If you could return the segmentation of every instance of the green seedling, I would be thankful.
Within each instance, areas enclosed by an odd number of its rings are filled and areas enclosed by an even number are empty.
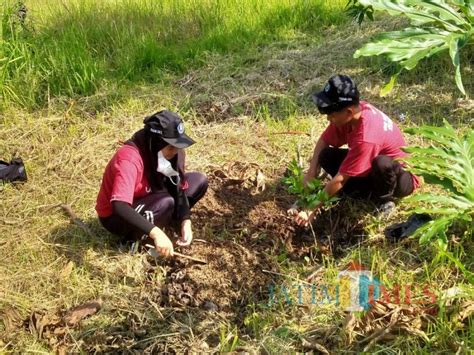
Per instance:
[[[304,182],[304,173],[302,168],[296,159],[294,159],[289,163],[287,177],[283,178],[283,183],[288,186],[289,193],[296,195],[297,199],[296,203],[299,208],[307,210],[314,210],[318,205],[322,204],[327,207],[331,205],[331,204],[339,199],[335,197],[330,198],[324,189],[324,184],[320,179],[314,178],[305,185]]]

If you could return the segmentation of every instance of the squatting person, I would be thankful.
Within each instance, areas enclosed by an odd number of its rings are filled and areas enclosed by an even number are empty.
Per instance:
[[[323,90],[313,94],[312,98],[320,113],[326,115],[330,123],[320,137],[315,146],[309,169],[305,175],[304,182],[307,183],[312,179],[319,176],[321,168],[333,178],[326,184],[324,191],[331,197],[341,192],[350,196],[365,198],[371,198],[381,205],[381,209],[388,210],[394,207],[394,200],[411,194],[420,184],[419,178],[404,169],[401,163],[397,159],[408,155],[400,149],[406,145],[404,138],[399,128],[386,114],[367,102],[360,100],[359,92],[355,83],[348,75],[335,75],[329,79]],[[294,218],[299,225],[306,225],[312,221],[321,205],[311,212],[301,211]],[[348,144],[348,149],[340,147]]]
[[[164,109],[144,119],[144,128],[135,133],[130,140],[120,147],[106,167],[97,200],[96,209],[101,223],[107,230],[128,240],[152,239],[157,251],[164,256],[173,255],[173,244],[165,233],[162,228],[172,222],[179,223],[181,228],[181,236],[177,243],[183,246],[189,245],[193,238],[190,209],[205,195],[208,185],[206,176],[197,172],[184,173],[185,149],[196,142],[184,133],[184,124],[180,116]]]

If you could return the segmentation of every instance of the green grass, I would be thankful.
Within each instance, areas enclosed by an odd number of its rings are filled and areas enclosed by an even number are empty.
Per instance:
[[[7,0],[7,6],[3,7],[0,55],[1,92],[3,105],[14,103],[26,108],[38,108],[57,96],[74,97],[94,94],[108,83],[118,84],[142,82],[159,83],[165,72],[180,73],[187,71],[190,67],[204,64],[203,57],[206,53],[244,53],[270,41],[291,37],[301,32],[313,37],[320,37],[322,29],[344,23],[348,20],[342,11],[345,1],[302,0],[298,1],[282,0],[258,1],[216,0],[212,1],[168,0],[159,1],[145,0],[120,0],[99,2],[90,0],[56,1],[25,1],[28,10],[26,23],[21,24],[16,15],[16,1]]]

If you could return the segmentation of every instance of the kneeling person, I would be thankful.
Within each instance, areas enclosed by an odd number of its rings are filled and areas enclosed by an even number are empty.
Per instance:
[[[394,199],[404,197],[412,193],[419,185],[418,177],[404,170],[402,165],[395,159],[407,156],[401,149],[406,143],[400,130],[394,122],[385,114],[369,103],[360,100],[359,92],[355,83],[350,77],[343,75],[337,75],[330,78],[323,90],[313,95],[313,100],[318,108],[319,112],[326,115],[330,123],[317,142],[314,150],[309,169],[305,176],[305,183],[318,176],[322,167],[333,178],[325,187],[326,194],[333,196],[341,192],[355,197],[372,198],[382,204],[392,203]],[[296,222],[301,225],[307,225],[314,217],[319,207],[314,211],[307,213],[303,211],[296,216]],[[349,149],[339,148],[347,143]]]
[[[163,110],[144,119],[144,128],[135,133],[132,138],[120,147],[108,164],[105,171],[97,200],[96,210],[103,226],[112,233],[123,237],[127,240],[138,240],[147,235],[152,239],[158,252],[166,256],[173,255],[173,244],[161,228],[173,221],[181,224],[181,237],[177,244],[185,246],[190,244],[192,240],[191,209],[204,195],[207,189],[207,179],[205,175],[196,172],[184,173],[185,155],[184,149],[196,143],[185,134],[183,120],[175,113]]]

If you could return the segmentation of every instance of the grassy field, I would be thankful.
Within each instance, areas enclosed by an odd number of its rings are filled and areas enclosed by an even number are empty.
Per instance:
[[[54,97],[62,96],[73,97],[93,94],[132,82],[160,83],[167,73],[182,73],[191,67],[204,64],[206,53],[245,53],[247,47],[255,47],[266,42],[293,36],[295,32],[304,31],[316,37],[320,28],[337,25],[347,20],[339,11],[344,1],[270,1],[263,2],[254,0],[238,1],[106,1],[100,2],[84,0],[62,2],[58,1],[30,1],[26,3],[29,10],[23,24],[16,17],[17,1],[7,0],[7,6],[3,8],[3,33],[1,73],[3,80],[1,89],[3,100],[20,104],[24,107],[35,108]]]
[[[0,353],[107,352],[212,352],[245,351],[252,353],[313,352],[434,353],[469,353],[474,347],[473,288],[458,265],[438,251],[435,245],[419,246],[416,239],[390,245],[382,234],[387,225],[404,220],[411,206],[400,202],[397,213],[384,220],[376,216],[372,205],[349,200],[340,203],[337,209],[321,215],[316,226],[317,239],[341,238],[341,246],[331,254],[300,233],[284,212],[293,200],[278,183],[298,147],[305,158],[310,156],[314,142],[327,124],[308,99],[311,92],[322,87],[329,76],[340,71],[355,77],[364,98],[385,110],[401,127],[440,122],[445,117],[460,130],[473,129],[473,101],[458,96],[447,56],[429,60],[414,71],[400,76],[397,88],[385,99],[378,92],[390,76],[390,68],[378,59],[353,60],[352,53],[376,33],[400,27],[404,24],[381,16],[373,23],[355,24],[342,13],[345,1],[144,1],[47,1],[26,1],[28,11],[24,29],[4,6],[0,67],[1,76],[0,158],[7,160],[17,155],[25,160],[29,181],[23,185],[1,185],[0,227]],[[161,108],[179,111],[186,120],[189,134],[199,142],[188,151],[188,170],[204,171],[210,177],[210,190],[193,215],[196,239],[191,249],[180,251],[209,261],[204,267],[190,262],[154,260],[141,253],[133,255],[98,223],[94,208],[103,170],[118,146],[140,127],[144,116]],[[351,314],[326,299],[320,287],[316,305],[306,291],[299,306],[298,285],[327,285],[327,297],[333,297],[339,274],[355,259],[391,290],[401,286],[401,299],[413,298],[413,302],[389,302],[382,308]],[[101,299],[102,310],[76,324],[65,324],[63,317],[75,305]],[[474,269],[472,237],[460,245],[453,230],[449,247],[468,271]],[[473,93],[473,47],[461,56],[466,91]],[[293,303],[271,302],[270,284],[289,291]],[[189,287],[190,303],[171,297],[170,288]],[[68,204],[84,224],[72,223],[59,204]],[[258,190],[254,183],[258,170],[265,175],[266,190]],[[425,144],[420,138],[410,137],[409,144]],[[181,270],[186,273],[183,283],[176,281]],[[206,299],[218,308],[205,307]],[[427,185],[422,190],[437,192]],[[278,302],[286,295],[278,293]]]

